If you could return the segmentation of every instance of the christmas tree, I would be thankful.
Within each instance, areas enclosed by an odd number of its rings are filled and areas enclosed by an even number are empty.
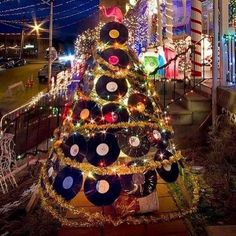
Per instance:
[[[100,33],[100,39],[93,47],[92,53],[86,60],[86,69],[77,92],[72,103],[66,107],[63,115],[64,119],[63,125],[55,131],[55,139],[51,153],[46,163],[42,169],[40,180],[40,190],[43,207],[63,224],[71,226],[79,226],[102,225],[108,223],[116,225],[126,222],[130,223],[149,222],[147,216],[137,216],[137,214],[149,212],[158,211],[158,198],[156,191],[157,179],[161,178],[168,182],[173,182],[177,180],[179,173],[178,162],[181,158],[180,152],[176,151],[171,139],[173,134],[172,128],[168,124],[169,118],[162,113],[158,103],[158,96],[155,91],[155,86],[146,76],[134,52],[127,47],[128,29],[121,22],[109,22],[102,27]],[[95,207],[82,207],[85,200]]]

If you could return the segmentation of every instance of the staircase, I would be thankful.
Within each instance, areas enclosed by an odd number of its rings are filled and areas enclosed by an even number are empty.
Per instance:
[[[171,124],[175,132],[174,138],[178,146],[186,146],[183,143],[189,140],[199,138],[202,134],[202,130],[199,129],[203,122],[210,116],[211,112],[211,88],[207,85],[204,84],[197,81],[198,86],[194,86],[190,84],[184,85],[184,81],[179,81],[175,82],[171,81],[165,85],[165,89],[163,91],[163,86],[161,83],[157,84],[157,90],[159,93],[161,102],[163,106],[167,111],[171,118]]]

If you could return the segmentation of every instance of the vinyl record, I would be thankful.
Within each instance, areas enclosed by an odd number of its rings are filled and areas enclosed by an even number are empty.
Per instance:
[[[88,152],[86,157],[89,163],[90,163],[95,166],[99,166],[103,167],[108,166],[115,162],[117,159],[119,155],[120,151],[116,138],[113,134],[107,133],[106,134],[100,133],[96,133],[95,136],[91,137],[88,142]]]
[[[135,115],[144,114],[142,113],[152,114],[154,112],[152,103],[150,99],[146,96],[143,94],[139,93],[135,93],[129,96],[131,97],[128,98],[128,102],[129,112],[130,110],[131,114]]]
[[[126,175],[121,175],[120,178],[121,183],[122,187],[122,190],[130,195],[134,196],[139,198],[148,196],[150,194],[156,189],[157,181],[157,175],[155,170],[150,170],[143,173],[138,173]]]
[[[86,122],[90,122],[92,120],[99,122],[101,118],[101,111],[97,103],[93,101],[89,100],[79,100],[74,107],[73,112],[73,122],[75,123],[80,120],[82,120]]]
[[[85,195],[90,202],[97,206],[104,206],[112,204],[119,196],[121,191],[121,186],[120,181],[118,176],[114,175],[113,176],[109,175],[99,175],[95,174],[91,177],[87,177],[84,184],[84,191]]]
[[[162,138],[161,131],[157,129],[153,129],[151,128],[147,130],[147,137],[151,145],[155,146],[156,145],[160,144],[162,142]]]
[[[171,183],[176,181],[179,175],[179,171],[178,164],[176,163],[171,163],[173,164],[165,167],[159,168],[157,168],[157,171],[161,178],[165,181]],[[166,150],[164,151],[157,151],[155,155],[155,159],[156,161],[160,161],[164,159],[166,159],[168,160],[172,155],[173,154]]]
[[[70,167],[65,167],[60,171],[56,177],[53,185],[53,189],[66,200],[68,201],[74,198],[79,191],[80,191],[83,181],[83,176],[81,171]]]
[[[128,31],[126,27],[122,24],[117,22],[109,22],[103,26],[100,32],[100,39],[103,43],[108,44],[120,43],[121,44],[125,43],[128,39]]]
[[[105,100],[112,101],[118,100],[119,99],[123,97],[127,93],[128,87],[126,79],[115,79],[105,76],[101,76],[98,80],[96,84],[96,91],[99,96],[100,97]]]
[[[101,57],[105,60],[110,64],[114,66],[118,66],[124,68],[128,66],[129,62],[129,58],[128,54],[124,50],[111,47],[110,47],[101,52]]]
[[[128,112],[125,107],[123,107],[117,103],[108,103],[102,107],[102,113],[104,118],[104,122],[113,124],[121,122],[128,122],[129,118],[129,116]]]
[[[87,144],[85,139],[84,136],[78,133],[74,133],[68,137],[65,142],[62,143],[60,147],[61,147],[63,154],[64,152],[65,157],[70,157],[68,158],[74,159],[79,162],[82,162],[87,152]]]
[[[150,147],[150,143],[148,140],[146,133],[143,129],[144,128],[136,127],[131,127],[133,128],[124,129],[118,133],[118,143],[120,147],[121,150],[127,155],[133,157],[140,157],[146,155],[149,151]]]

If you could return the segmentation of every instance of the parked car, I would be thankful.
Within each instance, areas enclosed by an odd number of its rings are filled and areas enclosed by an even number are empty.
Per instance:
[[[26,64],[26,60],[22,58],[15,58],[14,61],[14,65],[15,67],[22,66]]]
[[[3,68],[1,69],[5,68],[6,69],[15,67],[14,66],[14,60],[11,58],[3,58],[1,59],[0,60],[0,68]]]
[[[45,65],[44,67],[39,70],[38,75],[39,83],[47,82],[48,80],[48,65]],[[53,62],[55,63],[52,63],[52,76],[55,77],[56,77],[57,74],[62,71],[66,69],[65,65],[62,64],[57,62]]]

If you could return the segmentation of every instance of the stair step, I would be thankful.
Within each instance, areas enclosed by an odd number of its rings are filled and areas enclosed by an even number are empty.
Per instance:
[[[206,112],[211,110],[211,99],[200,94],[194,91],[191,91],[193,92],[189,92],[181,101],[178,101],[178,103],[187,109],[193,112],[195,111]]]
[[[188,110],[177,104],[173,103],[172,105],[171,103],[168,110],[172,120],[171,119],[171,124],[176,125],[191,125],[193,122],[192,116],[192,112]]]

